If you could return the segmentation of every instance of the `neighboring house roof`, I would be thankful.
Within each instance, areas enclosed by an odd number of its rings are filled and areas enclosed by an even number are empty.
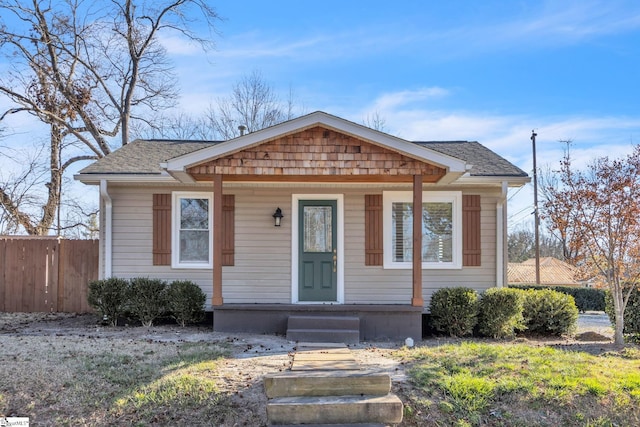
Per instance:
[[[544,257],[540,259],[540,281],[542,285],[580,286],[581,282],[577,280],[578,276],[578,270],[574,267],[562,261],[552,257]],[[508,284],[536,284],[535,257],[520,263],[508,263]]]
[[[135,140],[81,170],[77,178],[86,183],[96,180],[91,178],[99,175],[118,176],[159,176],[173,180],[167,172],[178,177],[188,166],[244,149],[268,140],[318,125],[333,129],[428,162],[444,166],[452,173],[452,178],[464,176],[477,177],[501,177],[528,180],[528,174],[487,148],[474,141],[407,141],[322,112],[316,112],[308,115],[227,141],[188,141],[155,139],[147,140]]]

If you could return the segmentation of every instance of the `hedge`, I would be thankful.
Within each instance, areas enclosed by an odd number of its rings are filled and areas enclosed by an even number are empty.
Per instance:
[[[640,290],[637,286],[631,293],[624,314],[624,326],[623,333],[629,335],[640,335]],[[605,310],[611,321],[612,325],[615,325],[615,314],[613,304],[613,299],[610,292],[606,292],[606,308]]]
[[[575,303],[579,311],[583,313],[587,311],[605,311],[605,297],[606,291],[601,289],[589,288],[566,287],[562,286],[550,286],[528,285],[509,285],[510,288],[520,289],[524,290],[531,289],[541,290],[544,289],[548,289],[570,295],[574,298]]]
[[[181,325],[199,322],[204,316],[204,305],[207,298],[197,284],[189,281],[175,281],[168,285],[164,280],[143,277],[131,278],[133,279],[112,278],[94,281],[89,284],[88,303],[100,313],[105,321],[109,321],[112,326],[116,326],[119,317],[129,317],[139,321],[145,326],[151,326],[156,319],[167,316],[174,318]]]

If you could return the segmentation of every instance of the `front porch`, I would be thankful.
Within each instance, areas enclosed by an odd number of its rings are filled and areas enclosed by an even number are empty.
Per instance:
[[[403,340],[408,337],[419,339],[422,335],[422,307],[409,305],[327,304],[226,304],[213,307],[213,325],[214,331],[225,332],[241,332],[285,335],[287,331],[287,324],[289,316],[333,316],[356,317],[360,319],[360,341],[387,340]]]

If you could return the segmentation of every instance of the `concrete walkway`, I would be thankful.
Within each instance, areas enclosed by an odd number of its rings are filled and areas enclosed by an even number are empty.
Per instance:
[[[360,366],[356,361],[352,353],[344,343],[299,343],[296,352],[294,356],[291,370],[293,371],[342,370],[359,370]]]

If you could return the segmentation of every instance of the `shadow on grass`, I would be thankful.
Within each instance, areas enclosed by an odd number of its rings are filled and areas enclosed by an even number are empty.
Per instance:
[[[160,350],[154,351],[152,346],[147,345],[141,353],[135,356],[119,353],[116,347],[108,354],[85,356],[83,366],[87,374],[104,385],[104,391],[95,390],[95,397],[107,398],[107,405],[103,402],[101,406],[107,410],[105,417],[114,424],[147,425],[165,425],[177,423],[181,425],[197,425],[204,422],[217,425],[223,422],[233,412],[229,396],[219,391],[217,374],[218,362],[231,354],[229,349],[218,344],[202,343],[154,343]],[[165,354],[166,347],[175,347],[175,354]]]

